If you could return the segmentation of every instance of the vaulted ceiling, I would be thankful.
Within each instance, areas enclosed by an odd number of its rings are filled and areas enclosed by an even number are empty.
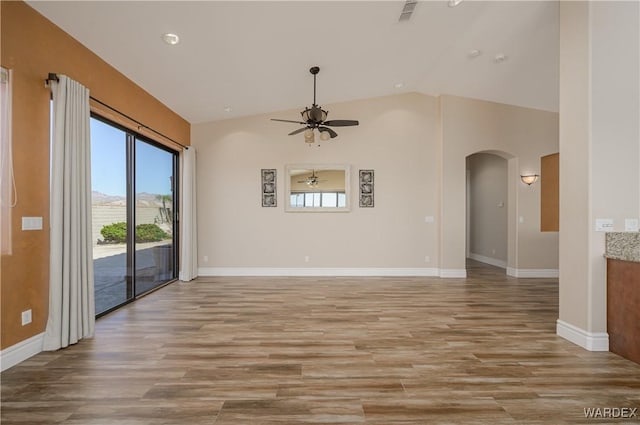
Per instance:
[[[558,111],[558,3],[554,1],[464,1],[455,7],[449,7],[447,0],[418,2],[410,20],[399,22],[405,1],[58,1],[28,1],[30,5],[192,124],[303,107],[312,104],[313,80],[308,68],[318,64],[318,105],[405,92],[419,92],[432,95],[450,94],[552,111]],[[181,39],[177,45],[168,45],[161,40],[164,33],[176,33]]]

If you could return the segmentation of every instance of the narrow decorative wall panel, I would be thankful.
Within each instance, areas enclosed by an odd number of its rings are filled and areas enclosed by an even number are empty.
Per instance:
[[[374,170],[359,170],[359,206],[365,208],[374,207]]]
[[[277,207],[277,194],[276,185],[277,173],[276,169],[261,169],[261,176],[262,207]]]

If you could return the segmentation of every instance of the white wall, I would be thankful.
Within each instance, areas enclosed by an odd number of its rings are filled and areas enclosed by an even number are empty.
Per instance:
[[[501,149],[518,153],[525,163],[539,169],[539,156],[557,152],[557,114],[474,100],[448,97],[438,98],[413,93],[328,105],[324,105],[333,119],[359,119],[360,127],[337,128],[339,138],[321,143],[321,147],[307,147],[301,135],[287,136],[297,126],[273,122],[269,118],[295,119],[299,110],[192,125],[192,143],[198,150],[198,188],[199,266],[202,274],[294,274],[306,269],[329,274],[348,267],[354,272],[456,275],[465,271],[465,157],[481,150]],[[297,213],[284,211],[284,172],[285,164],[349,164],[351,168],[352,210],[347,213]],[[557,236],[530,230],[520,238],[520,250],[530,257],[520,262],[533,269],[557,269]],[[519,229],[538,229],[539,200],[537,188],[519,188],[517,177],[509,178],[509,190],[523,192],[519,205],[526,209],[527,223]],[[278,169],[278,207],[262,209],[260,201],[260,168]],[[359,208],[357,204],[357,169],[375,169],[375,208]],[[441,238],[450,238],[451,228],[460,231],[459,262],[442,259],[451,254],[441,248]],[[443,176],[454,162],[459,168],[460,185],[443,184]],[[462,199],[452,207],[442,208],[442,187]],[[441,211],[448,215],[447,228],[443,233]],[[510,161],[509,176],[518,172]],[[510,207],[512,226],[517,212]],[[450,152],[453,147],[455,155],[443,155],[443,148]],[[462,117],[460,121],[449,118],[447,113]],[[433,222],[426,222],[425,217],[433,217]]]
[[[506,268],[508,256],[508,167],[507,160],[497,155],[485,153],[478,153],[467,157],[467,169],[470,175],[469,188],[469,230],[469,250],[471,258],[501,267]]]

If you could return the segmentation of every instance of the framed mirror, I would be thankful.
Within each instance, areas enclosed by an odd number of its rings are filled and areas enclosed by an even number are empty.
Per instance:
[[[350,210],[350,173],[348,165],[306,164],[286,165],[285,174],[285,210],[289,212],[346,212]]]

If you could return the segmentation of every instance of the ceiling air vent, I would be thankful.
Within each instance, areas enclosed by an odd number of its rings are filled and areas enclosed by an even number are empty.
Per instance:
[[[411,17],[414,11],[418,1],[416,0],[406,0],[402,11],[399,18],[399,22],[408,21]]]

